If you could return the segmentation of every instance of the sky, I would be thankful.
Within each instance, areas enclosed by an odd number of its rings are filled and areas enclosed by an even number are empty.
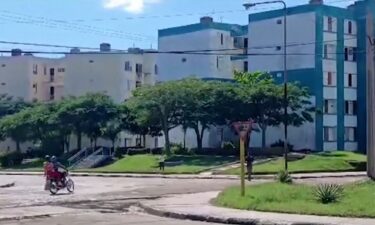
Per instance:
[[[244,11],[242,5],[245,0],[1,0],[0,15],[0,41],[37,43],[96,48],[103,42],[111,43],[113,49],[127,49],[128,47],[157,48],[157,33],[158,29],[190,24],[198,22],[201,16],[212,16],[215,21],[229,23],[246,24],[248,12]],[[1,50],[8,50],[16,47],[24,50],[61,51],[68,50],[59,48],[0,44]],[[347,6],[354,1],[348,0],[325,0],[326,4],[337,6]],[[288,7],[307,3],[309,0],[286,0]],[[278,5],[274,5],[250,10],[254,12],[277,9]]]

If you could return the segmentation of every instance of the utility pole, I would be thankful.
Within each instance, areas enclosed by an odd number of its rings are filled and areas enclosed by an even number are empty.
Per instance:
[[[366,50],[367,54],[367,78],[366,82],[367,86],[367,131],[367,174],[371,179],[375,179],[375,42],[373,24],[373,16],[371,12],[369,12],[366,19],[366,24],[367,36],[369,40]]]

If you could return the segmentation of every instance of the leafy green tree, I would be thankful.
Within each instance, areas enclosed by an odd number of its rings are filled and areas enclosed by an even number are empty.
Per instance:
[[[14,114],[31,105],[32,104],[27,103],[21,99],[15,99],[12,97],[5,94],[1,94],[3,95],[0,95],[0,119],[5,116],[8,115]]]
[[[32,139],[31,133],[32,133],[31,127],[29,123],[30,115],[27,111],[24,110],[14,114],[3,117],[0,121],[0,133],[1,133],[3,137],[7,137],[12,139],[16,144],[16,148],[17,152],[21,152],[21,148],[20,144],[31,139]]]
[[[57,119],[59,123],[64,125],[70,127],[73,132],[77,135],[77,148],[80,149],[82,148],[81,144],[82,134],[85,134],[96,143],[97,138],[102,135],[101,130],[106,124],[109,121],[117,115],[118,111],[117,107],[109,97],[105,95],[101,94],[87,94],[80,97],[70,98],[63,100],[60,104],[56,113]]]
[[[150,87],[144,87],[137,89],[133,94],[135,95],[127,102],[136,117],[137,124],[146,129],[152,128],[157,130],[160,127],[165,139],[165,150],[167,154],[170,154],[170,146],[169,131],[179,125],[179,121],[181,114],[181,108],[182,94],[180,91],[180,81],[172,81],[163,83]]]
[[[182,96],[181,113],[180,124],[183,129],[189,128],[193,129],[196,135],[197,143],[197,147],[200,151],[202,148],[202,142],[204,137],[205,131],[212,126],[223,125],[227,124],[229,120],[234,120],[233,115],[233,106],[237,103],[238,95],[236,88],[237,88],[234,84],[230,83],[214,81],[205,81],[197,79],[185,79],[180,81],[180,92],[184,94]]]
[[[115,147],[115,143],[118,137],[118,136],[123,130],[122,122],[118,117],[107,122],[106,126],[102,128],[102,131],[103,137],[111,141],[112,143],[112,148],[114,152]]]
[[[243,72],[235,72],[235,79],[241,84],[241,95],[243,99],[243,105],[241,106],[248,114],[248,119],[253,119],[259,126],[262,132],[262,147],[265,148],[266,142],[266,131],[269,126],[278,126],[283,124],[285,118],[284,113],[284,86],[276,83],[269,74],[260,72],[251,73]],[[288,114],[287,125],[300,126],[307,122],[313,122],[312,114],[315,109],[309,99],[310,95],[307,89],[301,86],[297,83],[290,82],[288,85]]]

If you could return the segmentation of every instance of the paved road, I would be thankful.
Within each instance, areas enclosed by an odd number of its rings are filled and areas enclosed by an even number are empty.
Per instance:
[[[66,225],[68,220],[70,225],[83,225],[87,224],[98,225],[217,225],[219,224],[178,220],[157,217],[141,214],[134,214],[130,213],[118,214],[109,214],[89,213],[78,215],[71,215],[57,216],[48,218],[36,219],[32,220],[12,221],[0,223],[6,225]]]
[[[19,224],[57,224],[65,224],[68,220],[70,225],[87,224],[107,224],[111,225],[124,224],[152,224],[156,225],[161,224],[192,225],[205,223],[195,223],[187,221],[177,221],[161,218],[157,218],[141,214],[132,210],[137,202],[173,194],[178,194],[195,193],[213,191],[219,191],[227,187],[240,184],[235,180],[211,179],[207,180],[201,179],[171,179],[149,178],[112,178],[90,177],[73,177],[76,184],[76,190],[74,194],[68,194],[63,192],[56,196],[52,196],[47,192],[43,191],[44,178],[37,176],[0,176],[0,185],[15,182],[15,186],[8,188],[0,188],[0,224],[12,225]],[[327,182],[344,183],[362,179],[363,178],[330,178],[322,179],[302,180],[298,182],[314,183],[319,182]],[[251,183],[268,182],[266,181],[258,180]],[[23,220],[14,220],[15,217],[21,217]],[[47,217],[37,218],[41,216],[49,216]]]

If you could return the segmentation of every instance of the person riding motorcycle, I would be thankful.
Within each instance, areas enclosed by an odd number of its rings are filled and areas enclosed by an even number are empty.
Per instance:
[[[55,156],[52,156],[51,158],[51,162],[53,166],[54,174],[54,179],[60,184],[62,184],[65,178],[65,172],[60,172],[59,169],[60,168],[64,170],[65,171],[67,170],[65,166],[60,163]]]
[[[45,158],[46,161],[44,163],[44,175],[46,178],[45,186],[45,190],[48,190],[49,188],[49,181],[53,178],[54,174],[53,164],[51,162],[51,157],[48,155],[46,155]]]

